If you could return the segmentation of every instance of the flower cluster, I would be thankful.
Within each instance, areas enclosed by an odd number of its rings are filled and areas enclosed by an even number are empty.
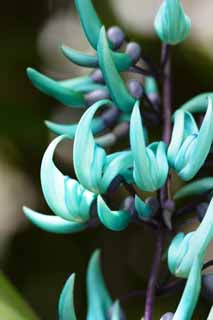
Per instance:
[[[159,228],[172,228],[172,217],[178,213],[174,206],[182,198],[189,196],[203,195],[207,204],[210,202],[210,193],[213,187],[213,178],[204,178],[185,186],[174,195],[160,197],[171,183],[171,171],[185,181],[193,179],[204,165],[208,157],[213,140],[213,108],[212,103],[213,93],[200,94],[179,107],[169,119],[173,127],[168,143],[165,139],[150,142],[148,131],[149,127],[160,126],[162,113],[161,106],[163,102],[159,93],[159,83],[164,81],[168,75],[164,73],[168,58],[168,53],[160,68],[155,67],[145,56],[139,44],[134,42],[128,42],[123,31],[117,27],[106,29],[97,14],[91,0],[74,0],[84,32],[90,44],[95,50],[96,55],[88,55],[65,46],[61,48],[63,53],[70,61],[83,67],[94,69],[87,76],[61,81],[56,81],[32,69],[27,70],[29,78],[38,89],[67,106],[86,109],[78,124],[62,125],[46,121],[47,127],[59,136],[51,142],[44,155],[41,166],[41,185],[45,200],[55,215],[51,217],[24,207],[24,213],[35,225],[49,232],[65,234],[81,231],[100,222],[110,230],[121,231],[131,223],[138,222],[148,223]],[[201,272],[207,247],[213,236],[213,199],[207,209],[203,210],[201,223],[197,230],[186,235],[182,233],[176,235],[168,250],[168,266],[171,273],[177,277],[187,279],[184,292],[176,312],[164,315],[161,319],[190,320],[199,296],[201,284]],[[90,261],[87,280],[88,306],[88,320],[102,320],[107,319],[120,320],[125,318],[118,302],[113,304],[104,284],[100,271],[98,253],[95,253]],[[169,46],[182,42],[187,37],[191,25],[190,20],[185,14],[179,0],[164,0],[156,17],[155,26],[157,34],[168,50]],[[74,168],[77,180],[64,175],[57,167],[53,160],[55,150],[59,143],[66,139],[74,139],[73,158]],[[59,305],[59,316],[61,320],[76,319],[73,303],[73,294],[74,276],[72,275],[64,286]],[[130,196],[124,199],[118,210],[112,210],[107,201],[122,184],[130,192]],[[115,146],[118,141],[129,137],[129,148],[109,154],[110,147]],[[197,113],[203,113],[201,124],[197,122]],[[127,82],[121,72],[128,72],[130,78]],[[132,78],[137,72],[140,76],[140,81]],[[142,197],[145,191],[151,193],[151,197]],[[198,211],[198,203],[193,210]]]

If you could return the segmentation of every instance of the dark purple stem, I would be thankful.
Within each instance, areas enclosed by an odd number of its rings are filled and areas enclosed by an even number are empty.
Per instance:
[[[163,248],[163,231],[161,227],[160,226],[158,233],[156,247],[155,252],[156,252],[153,263],[149,280],[148,287],[146,293],[145,309],[144,320],[152,320],[153,317],[154,301],[156,290],[156,285],[159,273],[161,259]]]
[[[163,44],[162,49],[162,58],[161,62],[164,76],[163,77],[163,131],[162,138],[164,142],[168,145],[170,141],[172,128],[171,125],[172,103],[172,96],[171,73],[171,57],[170,46]],[[146,294],[145,311],[144,320],[153,320],[153,313],[154,301],[156,293],[156,286],[160,269],[160,265],[163,248],[163,236],[164,232],[163,227],[161,223],[159,223],[159,228],[156,247],[155,254],[151,271],[147,290]],[[171,200],[170,189],[170,178],[168,178],[166,182],[164,187],[159,191],[159,195],[161,206],[160,219],[163,219],[163,211],[165,207],[166,201]]]

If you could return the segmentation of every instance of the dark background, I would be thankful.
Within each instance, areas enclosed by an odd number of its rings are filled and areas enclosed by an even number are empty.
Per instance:
[[[148,229],[130,226],[127,231],[120,233],[113,233],[101,227],[97,230],[85,232],[78,235],[64,236],[49,235],[24,222],[21,209],[21,204],[36,205],[33,209],[49,213],[48,209],[43,200],[40,189],[39,172],[41,159],[50,139],[48,131],[43,124],[44,120],[50,118],[55,109],[64,110],[62,106],[58,106],[56,102],[36,91],[26,77],[25,68],[30,66],[45,70],[45,64],[38,52],[37,43],[38,35],[47,19],[56,13],[59,7],[57,3],[50,3],[44,1],[23,1],[5,1],[1,4],[0,19],[1,28],[0,73],[0,141],[2,158],[8,165],[8,178],[11,170],[21,172],[33,190],[29,200],[28,189],[20,184],[18,188],[7,194],[7,200],[2,209],[9,207],[16,196],[21,198],[16,207],[8,211],[15,227],[4,232],[4,219],[1,224],[2,234],[5,234],[1,256],[1,266],[3,270],[38,314],[40,319],[57,319],[57,301],[64,282],[72,271],[77,273],[76,296],[76,304],[80,320],[84,319],[85,307],[85,273],[88,260],[94,249],[101,248],[102,252],[104,272],[108,286],[111,291],[113,298],[119,298],[130,290],[140,289],[145,286],[154,246],[154,238]],[[203,91],[211,91],[213,82],[213,64],[211,58],[198,47],[190,43],[185,46],[177,47],[173,57],[174,69],[173,73],[174,83],[174,105],[177,106],[196,93]],[[126,29],[128,36],[143,43],[143,48],[157,62],[159,58],[158,50],[159,46],[157,39],[147,38],[141,38],[139,34],[132,34]],[[177,291],[172,297],[166,297],[157,300],[156,320],[164,312],[174,310],[178,299]],[[124,305],[130,319],[138,319],[143,313],[143,297],[134,300],[130,299]],[[116,23],[116,18],[105,1],[95,1],[101,16],[107,25]],[[205,302],[201,301],[195,319],[203,319],[204,314]],[[72,169],[67,164],[67,157],[61,157],[59,161],[62,166],[72,174]],[[71,10],[72,4],[65,1],[59,5]],[[2,181],[0,190],[4,190],[6,181]],[[2,169],[0,165],[0,174]]]

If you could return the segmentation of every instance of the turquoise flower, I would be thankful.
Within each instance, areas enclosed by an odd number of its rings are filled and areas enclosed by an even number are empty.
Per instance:
[[[98,40],[100,31],[103,25],[103,24],[98,16],[96,11],[93,5],[91,0],[75,0],[76,9],[77,9],[84,32],[88,41],[93,48],[97,51]],[[67,58],[76,64],[86,67],[95,68],[93,67],[98,67],[99,63],[98,59],[96,55],[88,55],[70,48],[66,46],[62,46],[62,51]],[[111,50],[112,56],[115,63],[119,71],[124,71],[126,70],[135,63],[134,57],[127,53],[118,52]],[[113,48],[113,41],[110,42],[110,47]],[[110,38],[110,33],[108,37]]]
[[[51,216],[43,215],[28,208],[24,208],[24,212],[29,219],[40,228],[47,231],[57,233],[70,233],[80,231],[86,228],[90,217],[90,210],[92,205],[96,198],[95,194],[90,192],[85,189],[75,180],[63,175],[55,165],[53,161],[54,152],[58,144],[67,137],[62,136],[55,139],[48,147],[44,155],[41,166],[41,183],[44,196],[46,201],[50,208],[56,216]]]
[[[95,251],[92,256],[88,266],[87,273],[87,299],[88,309],[86,319],[89,320],[104,320],[108,319],[115,320],[121,320],[123,315],[120,307],[118,302],[113,303],[111,298],[106,287],[102,274],[100,266],[100,251]],[[77,320],[77,319],[74,307],[74,287],[75,275],[71,275],[67,281],[64,287],[60,297],[59,304],[59,320]]]
[[[159,10],[155,19],[154,25],[156,32],[161,40],[163,42],[171,45],[175,45],[185,40],[189,34],[191,27],[191,22],[189,17],[185,14],[180,0],[164,0]]]
[[[201,286],[201,269],[199,259],[198,257],[195,257],[193,261],[185,287],[184,291],[177,309],[173,317],[172,316],[172,320],[190,320],[192,316],[196,306],[199,297]]]
[[[188,277],[193,263],[196,257],[199,257],[199,261],[201,268],[202,266],[203,260],[208,246],[213,237],[213,198],[210,203],[207,211],[200,225],[197,230],[190,233],[185,236],[183,233],[180,233],[173,239],[168,251],[168,265],[171,272],[175,275],[179,277],[186,278]]]
[[[98,45],[98,58],[101,70],[102,70],[104,78],[113,100],[119,109],[125,112],[131,111],[135,103],[135,99],[131,96],[126,87],[123,80],[120,75],[113,60],[112,55],[110,51],[109,44],[107,39],[106,32],[104,27],[101,28],[100,35]]]
[[[105,150],[96,143],[91,129],[91,125],[94,115],[99,108],[105,104],[110,104],[111,102],[107,100],[103,100],[96,103],[87,110],[82,117],[77,128],[74,141],[73,157],[75,173],[81,185],[87,189],[94,193],[101,194],[105,193],[112,182],[119,174],[128,181],[131,179],[131,171],[129,170],[132,166],[132,156],[131,151],[123,151],[108,155],[106,154]],[[81,159],[86,159],[86,163],[83,161],[78,161]]]
[[[133,164],[134,171],[133,172],[135,182],[138,187],[144,191],[155,191],[163,186],[167,178],[169,169],[168,164],[166,152],[167,148],[165,143],[161,142],[155,142],[146,147],[144,132],[139,107],[139,102],[137,101],[133,110],[131,118],[130,127],[130,141],[133,158],[134,163]]]
[[[213,189],[213,177],[208,177],[206,178],[200,179],[192,182],[186,185],[177,191],[174,196],[174,199],[178,200],[183,198],[201,194],[204,194],[205,192],[212,191]]]
[[[199,130],[195,121],[191,113],[183,111],[182,109],[176,110],[174,117],[174,125],[171,142],[168,149],[168,160],[170,165],[177,173],[183,180],[187,181],[193,178],[197,173],[203,165],[207,157],[210,150],[213,139],[213,114],[212,101],[209,97],[208,107],[200,130]]]

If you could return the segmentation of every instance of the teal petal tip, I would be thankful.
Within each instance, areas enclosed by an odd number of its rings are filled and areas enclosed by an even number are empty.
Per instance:
[[[64,287],[60,296],[59,303],[59,308],[58,306],[59,312],[59,320],[77,320],[75,312],[74,303],[74,290],[75,274],[72,274],[66,282]]]

